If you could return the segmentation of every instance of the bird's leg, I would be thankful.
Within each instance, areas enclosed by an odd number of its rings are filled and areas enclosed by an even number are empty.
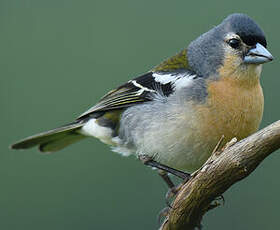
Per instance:
[[[169,188],[168,192],[166,194],[165,198],[166,204],[171,208],[169,200],[170,199],[176,195],[181,188],[182,184],[180,184],[177,186],[174,185],[174,184],[168,175],[168,173],[170,173],[182,179],[183,179],[184,182],[183,183],[187,182],[190,178],[190,174],[186,173],[181,171],[162,164],[155,161],[151,157],[144,155],[139,155],[139,159],[146,165],[157,168],[159,172],[159,174],[163,179],[165,181]]]
[[[190,174],[184,172],[170,167],[162,164],[155,161],[150,157],[145,155],[139,155],[139,159],[146,165],[157,168],[157,169],[162,170],[166,172],[174,175],[184,180],[188,179],[190,178]]]
[[[161,177],[166,183],[169,189],[173,189],[175,186],[171,179],[168,175],[166,171],[160,170],[158,170],[158,173]]]
[[[170,199],[174,197],[178,192],[181,188],[182,183],[176,186],[175,185],[172,181],[170,177],[169,177],[167,172],[162,170],[158,170],[158,174],[161,176],[168,186],[168,191],[165,196],[165,200],[166,204],[169,208],[171,208],[170,201]],[[162,217],[163,216],[162,213],[158,216]],[[166,210],[164,210],[163,213],[166,213]]]

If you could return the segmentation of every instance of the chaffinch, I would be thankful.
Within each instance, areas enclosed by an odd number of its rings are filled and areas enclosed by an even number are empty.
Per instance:
[[[231,14],[218,25],[191,42],[187,48],[166,60],[143,75],[133,79],[106,94],[97,104],[81,115],[73,122],[64,126],[26,138],[12,145],[12,149],[24,149],[39,146],[40,152],[54,152],[87,137],[95,137],[103,142],[112,146],[112,150],[127,156],[133,154],[137,155],[148,165],[173,173],[178,176],[183,177],[197,169],[207,160],[218,141],[224,135],[224,141],[229,141],[234,137],[242,139],[255,132],[258,128],[262,118],[264,102],[262,88],[259,81],[263,63],[272,61],[273,57],[266,48],[267,44],[264,32],[251,18],[243,14]]]

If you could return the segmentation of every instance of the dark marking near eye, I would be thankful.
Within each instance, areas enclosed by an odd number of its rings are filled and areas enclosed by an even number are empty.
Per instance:
[[[249,46],[254,46],[258,43],[259,43],[265,47],[265,48],[267,47],[267,43],[265,37],[261,36],[251,35],[245,35],[241,33],[237,33],[245,44]]]

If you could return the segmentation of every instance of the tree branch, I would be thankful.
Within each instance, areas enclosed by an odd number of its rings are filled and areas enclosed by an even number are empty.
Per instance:
[[[183,184],[181,189],[174,201],[168,214],[160,229],[163,230],[194,230],[196,227],[200,229],[203,215],[209,210],[219,205],[212,202],[218,197],[226,191],[230,186],[246,177],[269,155],[276,150],[280,148],[280,120],[279,120],[254,134],[234,144],[234,143],[227,144],[225,148],[220,151],[215,151],[212,155],[202,167],[192,175],[192,177],[187,183]]]

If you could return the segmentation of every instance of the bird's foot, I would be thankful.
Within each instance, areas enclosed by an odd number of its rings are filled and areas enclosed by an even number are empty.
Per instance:
[[[191,178],[190,174],[170,167],[157,162],[152,157],[145,155],[139,155],[138,157],[144,164],[158,169],[159,174],[163,179],[166,183],[168,185],[169,189],[165,196],[165,201],[168,207],[171,208],[171,203],[170,201],[177,195],[181,188],[183,184],[184,184]],[[172,174],[184,180],[183,181],[182,183],[176,186],[174,184],[168,174],[168,173]]]
[[[175,198],[177,194],[178,194],[182,187],[183,183],[180,184],[171,188],[170,187],[165,196],[165,201],[166,205],[170,208],[172,208],[171,203],[173,198]]]
[[[183,182],[176,186],[172,181],[168,174],[165,171],[159,170],[159,174],[163,179],[166,183],[168,185],[169,189],[165,196],[165,201],[167,205],[167,206],[171,208],[171,204],[170,204],[172,199],[175,198],[175,197],[181,189],[184,184],[190,179],[190,176],[186,177]]]
[[[216,197],[213,201],[209,206],[207,209],[207,211],[208,211],[217,207],[221,205],[221,204],[223,205],[225,204],[225,200],[223,196],[224,195],[219,195],[221,196]]]
[[[160,224],[161,226],[161,221],[164,217],[164,219],[168,216],[170,208],[168,207],[166,207],[162,209],[159,213],[157,218],[159,226]]]
[[[220,203],[221,202],[223,206],[225,203],[225,199],[223,195],[220,195],[214,199],[214,201]]]

